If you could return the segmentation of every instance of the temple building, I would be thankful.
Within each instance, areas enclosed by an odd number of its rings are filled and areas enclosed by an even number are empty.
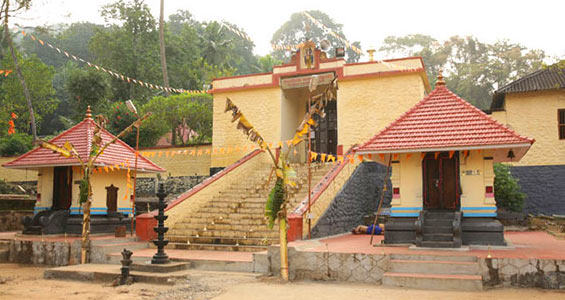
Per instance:
[[[517,162],[526,154],[535,140],[520,135],[499,123],[449,90],[440,74],[434,90],[400,117],[356,150],[358,154],[368,156],[382,163],[391,165],[392,197],[390,218],[386,225],[384,242],[388,244],[411,243],[425,247],[459,247],[463,244],[504,245],[503,226],[496,220],[497,210],[494,194],[494,179],[493,162]]]
[[[536,139],[536,142],[522,160],[511,162],[511,171],[514,177],[518,179],[522,190],[526,195],[524,212],[529,214],[560,215],[565,215],[565,186],[564,182],[565,174],[565,67],[551,66],[546,68],[533,72],[502,87],[494,93],[490,110],[492,118],[521,133]]]
[[[80,234],[82,229],[82,207],[79,201],[79,184],[82,177],[82,170],[81,165],[77,158],[66,158],[55,152],[44,148],[36,148],[3,165],[4,168],[34,170],[38,171],[37,196],[33,218],[24,221],[24,233],[33,234],[58,234],[63,233]],[[108,146],[95,162],[96,170],[90,177],[93,192],[91,210],[91,233],[113,233],[116,226],[130,226],[130,218],[132,211],[131,197],[133,193],[131,186],[132,179],[128,180],[127,175],[132,176],[134,168],[135,150],[119,139],[114,143]],[[98,125],[93,119],[89,108],[84,120],[49,141],[55,145],[62,146],[67,142],[73,145],[82,159],[86,161],[91,152],[94,130]],[[166,171],[146,158],[139,156],[137,171],[143,173],[165,172]],[[107,143],[115,137],[102,127],[102,144]]]

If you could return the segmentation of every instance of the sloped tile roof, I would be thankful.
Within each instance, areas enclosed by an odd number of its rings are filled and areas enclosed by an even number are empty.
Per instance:
[[[534,140],[519,135],[491,118],[483,112],[459,97],[442,85],[438,85],[430,94],[358,149],[359,152],[381,152],[411,150],[431,151],[445,149],[453,149],[472,146],[489,146],[519,144],[532,144]]]
[[[20,156],[14,160],[3,165],[3,167],[10,168],[31,168],[57,166],[63,166],[80,165],[79,159],[74,158],[66,158],[57,153],[47,149],[38,147]],[[73,145],[85,163],[91,150],[91,143],[96,125],[92,119],[87,117],[81,122],[49,141],[61,147],[67,141]],[[117,164],[129,162],[130,169],[134,170],[135,150],[124,142],[119,139],[116,142],[108,146],[102,155],[99,156],[95,163],[95,166],[113,166]],[[138,156],[138,172],[164,172],[165,170],[143,156]],[[101,136],[104,144],[116,137],[103,128]]]
[[[504,94],[509,93],[516,93],[549,90],[565,89],[565,68],[549,67],[548,68],[539,70],[531,73],[500,88],[493,94],[493,101],[490,109],[495,110],[503,108]]]

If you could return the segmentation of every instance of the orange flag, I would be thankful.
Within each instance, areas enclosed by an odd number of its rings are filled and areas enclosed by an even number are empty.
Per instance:
[[[287,140],[286,142],[287,146],[290,146],[292,144],[292,140]]]
[[[393,159],[396,160],[397,160],[399,155],[397,154],[393,154]]]
[[[434,155],[434,156],[437,161],[438,156],[439,158],[440,152],[435,152]]]
[[[455,151],[449,151],[449,158],[451,159],[453,156]]]
[[[205,154],[208,155],[210,155],[211,151],[209,148],[205,150]]]
[[[348,155],[349,163],[354,163],[354,156],[352,155]]]
[[[106,171],[107,174],[109,171],[109,170],[107,166],[104,166],[104,170]]]
[[[380,158],[380,159],[384,161],[385,159],[385,155],[381,153],[382,154],[378,154]]]
[[[367,154],[367,157],[370,159],[372,159],[372,154]]]
[[[468,150],[464,150],[463,153],[463,154],[465,158],[468,157],[469,151]]]
[[[363,156],[362,155],[358,155],[358,158],[361,163],[363,160]]]
[[[425,159],[424,158],[426,155],[426,153],[421,153],[421,159]]]
[[[202,154],[202,149],[199,149],[197,153],[197,156],[201,156]]]
[[[413,154],[409,153],[407,155],[406,153],[406,158],[409,159],[410,159],[412,155]]]

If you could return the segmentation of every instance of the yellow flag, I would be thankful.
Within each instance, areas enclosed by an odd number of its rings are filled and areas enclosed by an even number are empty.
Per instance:
[[[227,149],[227,152],[228,154],[232,152],[232,150],[233,150],[231,146],[230,145]]]
[[[338,155],[337,159],[341,164],[344,160],[344,157],[340,155]]]
[[[325,153],[321,153],[320,155],[321,159],[321,162],[325,162],[326,154]]]
[[[191,156],[194,156],[196,154],[195,150],[192,150],[190,153]]]
[[[319,153],[314,152],[310,152],[311,156],[311,160],[315,160],[317,158],[318,154]]]
[[[213,149],[213,154],[217,154],[218,153],[218,149],[219,148],[215,147]]]
[[[287,140],[286,142],[287,146],[290,146],[292,144],[293,140]]]
[[[353,155],[348,155],[349,163],[354,163],[354,159]]]
[[[328,157],[328,161],[330,161],[335,162],[336,160],[334,155],[329,154]]]
[[[198,156],[201,156],[202,154],[202,149],[199,149],[197,153]]]
[[[161,157],[163,153],[164,152],[160,151],[158,153],[158,157]]]
[[[300,136],[296,135],[295,135],[292,141],[292,144],[295,145],[299,144],[302,140]]]
[[[205,150],[205,153],[208,155],[210,155],[211,151],[209,147],[208,149]]]
[[[104,166],[104,169],[108,174],[109,170],[107,166]]]
[[[170,155],[170,151],[166,151],[166,157],[169,157]]]
[[[278,143],[278,147],[281,148],[282,148],[283,144],[282,141],[279,141]]]

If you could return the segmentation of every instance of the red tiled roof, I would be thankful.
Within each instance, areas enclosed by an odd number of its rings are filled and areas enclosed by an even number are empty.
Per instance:
[[[457,96],[443,85],[438,85],[430,94],[362,146],[358,148],[358,152],[386,152],[391,151],[400,152],[406,150],[421,150],[426,151],[459,149],[467,147],[497,146],[523,144],[531,145],[535,140],[519,135],[493,119],[466,101]]]
[[[47,149],[38,147],[20,156],[14,160],[3,165],[5,168],[31,168],[55,166],[61,166],[80,165],[79,160],[75,158],[66,158],[57,153]],[[87,159],[91,149],[91,143],[96,125],[94,121],[90,118],[86,118],[82,121],[49,141],[61,147],[67,141],[73,145],[83,160]],[[134,169],[135,154],[135,150],[124,142],[119,139],[116,142],[108,146],[102,155],[100,155],[96,161],[95,166],[113,166],[117,164],[129,162],[131,169]],[[165,170],[143,156],[138,156],[138,171],[143,172],[164,172]],[[102,138],[103,144],[112,140],[115,136],[102,128]]]

